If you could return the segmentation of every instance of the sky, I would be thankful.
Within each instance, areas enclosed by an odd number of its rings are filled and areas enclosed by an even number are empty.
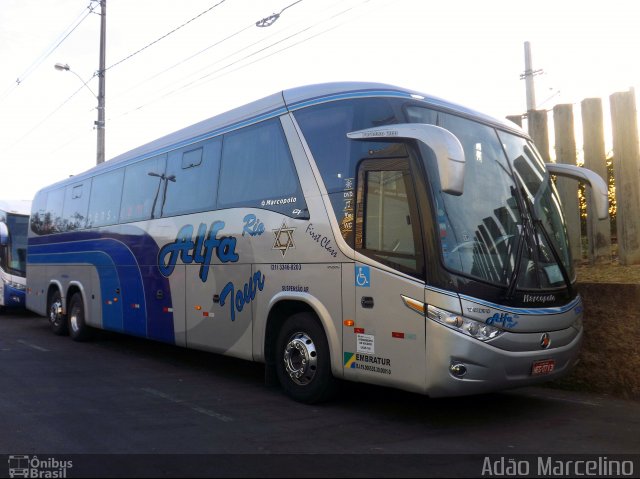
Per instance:
[[[526,110],[525,83],[519,78],[524,69],[524,41],[530,41],[534,69],[544,71],[535,77],[537,108],[546,110],[561,102],[575,104],[574,117],[579,118],[579,102],[588,97],[602,97],[607,118],[610,94],[640,87],[640,2],[636,0],[538,0],[529,3],[510,0],[448,0],[444,3],[425,0],[187,0],[107,0],[106,109],[106,159],[110,158],[186,126],[287,88],[330,81],[373,81],[402,86],[459,103],[497,117],[521,114]],[[96,159],[97,80],[100,20],[97,2],[88,0],[0,0],[0,199],[31,199],[39,188],[94,167]],[[255,22],[281,12],[271,26],[258,28]],[[69,64],[71,71],[54,70],[55,63]]]

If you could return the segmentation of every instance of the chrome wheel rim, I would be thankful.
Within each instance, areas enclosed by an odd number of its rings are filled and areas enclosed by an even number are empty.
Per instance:
[[[79,308],[78,307],[74,307],[69,318],[69,321],[72,329],[74,333],[78,332],[79,328],[79,324],[78,317]]]
[[[306,333],[298,332],[291,336],[286,345],[284,351],[284,360],[286,373],[294,383],[303,386],[307,385],[313,381],[317,371],[317,353],[315,345],[310,337]]]
[[[57,326],[61,323],[62,317],[62,304],[61,300],[57,300],[51,304],[49,312],[49,320],[52,325]]]

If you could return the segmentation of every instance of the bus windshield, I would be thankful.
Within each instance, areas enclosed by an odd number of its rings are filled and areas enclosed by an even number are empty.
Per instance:
[[[557,194],[533,145],[524,138],[453,115],[440,114],[438,124],[457,136],[465,150],[466,166],[464,193],[460,197],[439,193],[438,176],[434,163],[428,160],[425,164],[435,195],[436,209],[444,263],[448,269],[497,285],[530,290],[566,287],[566,277],[573,278],[566,230]]]
[[[7,228],[9,232],[9,248],[7,262],[8,272],[24,277],[26,274],[26,262],[27,240],[29,217],[25,215],[18,215],[9,213],[7,216]]]

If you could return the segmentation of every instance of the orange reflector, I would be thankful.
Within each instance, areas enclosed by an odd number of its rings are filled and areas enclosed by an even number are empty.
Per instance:
[[[351,327],[354,326],[355,323],[354,320],[346,320],[342,323],[347,327]]]
[[[116,297],[112,300],[115,302],[119,301],[118,300],[118,298]]]
[[[401,297],[405,305],[416,312],[421,313],[419,314],[425,315],[426,309],[425,303],[403,295],[401,295]]]
[[[202,308],[200,305],[196,305],[195,308],[195,310],[199,311],[203,309]]]

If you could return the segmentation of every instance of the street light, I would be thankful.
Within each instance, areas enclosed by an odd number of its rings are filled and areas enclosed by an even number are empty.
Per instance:
[[[68,64],[56,63],[54,66],[55,69],[61,71],[68,71],[76,76],[83,84],[92,94],[96,99],[97,101],[98,97],[97,96],[84,80],[75,72],[72,70]]]
[[[97,130],[98,139],[96,163],[99,164],[104,162],[105,141],[104,127],[105,129],[104,110],[104,97],[101,98],[93,92],[93,91],[88,85],[77,73],[72,70],[68,64],[56,63],[53,67],[59,71],[66,71],[70,72],[76,76],[98,101],[98,120],[94,122]]]

